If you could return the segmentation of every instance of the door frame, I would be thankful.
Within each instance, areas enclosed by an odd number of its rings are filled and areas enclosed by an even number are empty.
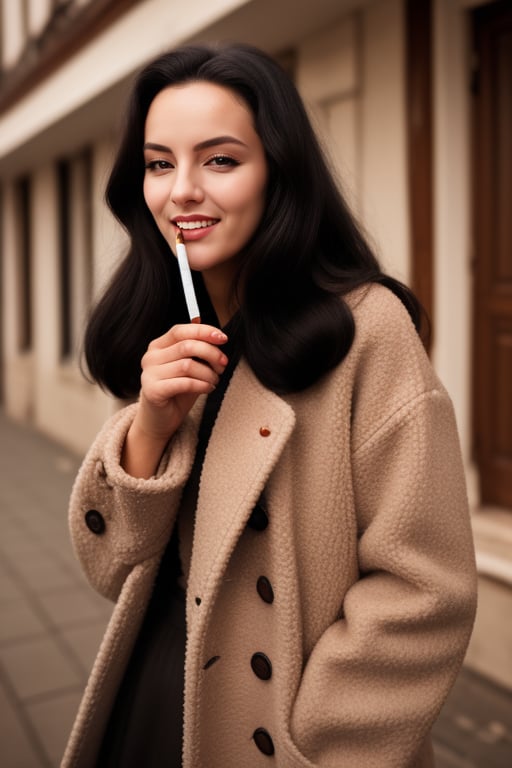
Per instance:
[[[429,332],[423,340],[429,352],[433,343],[434,305],[434,267],[433,250],[434,246],[433,193],[433,113],[432,95],[433,37],[433,0],[406,0],[405,9],[406,58],[407,138],[409,201],[409,220],[411,275],[411,287],[421,302],[429,321]]]
[[[488,61],[480,56],[482,45],[480,37],[483,24],[491,24],[502,17],[503,12],[511,13],[511,0],[498,0],[476,9],[471,15],[472,71],[471,90],[472,94],[471,113],[471,162],[472,190],[471,197],[472,231],[475,251],[472,263],[473,280],[472,293],[473,310],[472,335],[472,454],[478,473],[481,505],[508,507],[507,499],[512,496],[512,490],[507,481],[504,485],[501,481],[504,473],[491,467],[489,442],[490,402],[492,396],[486,380],[492,361],[492,350],[489,345],[489,331],[485,320],[480,320],[487,311],[479,287],[485,280],[487,270],[481,259],[492,238],[493,223],[490,219],[488,206],[480,204],[482,199],[491,200],[494,187],[489,152],[489,147],[493,144],[492,133],[493,126],[490,122],[491,99],[493,95],[492,81],[493,75],[490,67],[484,68]],[[488,488],[491,482],[497,482],[499,487],[494,497]],[[486,462],[489,466],[485,475]]]

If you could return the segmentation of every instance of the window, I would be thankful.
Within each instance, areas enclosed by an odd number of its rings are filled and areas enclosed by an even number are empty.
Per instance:
[[[31,186],[29,177],[24,177],[18,180],[16,187],[16,205],[18,213],[17,241],[18,245],[17,273],[18,321],[18,349],[22,352],[28,352],[32,349],[33,341],[32,273],[32,227],[31,204]]]
[[[88,149],[79,154],[62,160],[57,165],[59,236],[60,323],[60,337],[59,344],[61,360],[68,360],[75,357],[80,344],[84,325],[92,294],[92,255],[91,154]]]

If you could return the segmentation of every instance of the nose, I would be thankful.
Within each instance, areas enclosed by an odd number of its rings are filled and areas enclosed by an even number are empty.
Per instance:
[[[204,198],[204,194],[196,174],[193,169],[184,165],[175,169],[173,176],[173,183],[170,192],[170,197],[172,202],[177,205],[184,205],[189,202],[201,202]]]

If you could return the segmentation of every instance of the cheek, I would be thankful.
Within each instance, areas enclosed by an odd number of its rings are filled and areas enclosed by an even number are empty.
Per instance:
[[[232,210],[235,211],[246,220],[249,225],[256,226],[262,218],[266,197],[265,192],[266,188],[265,179],[261,179],[256,183],[250,183],[245,189],[238,187],[233,196]]]
[[[143,189],[143,193],[146,204],[149,209],[154,216],[158,215],[160,208],[161,210],[163,196],[161,188],[157,185],[156,186],[152,179],[144,180]]]
[[[143,186],[143,194],[145,202],[150,211],[154,210],[153,209],[152,199],[151,192],[151,185],[146,182],[148,181],[144,181]]]
[[[254,229],[258,226],[263,216],[266,199],[266,189],[265,185],[259,185],[253,192],[251,203],[248,207],[248,212]]]

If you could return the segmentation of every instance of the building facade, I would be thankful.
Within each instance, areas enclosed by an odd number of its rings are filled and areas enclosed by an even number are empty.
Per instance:
[[[512,195],[512,14],[510,0],[303,0],[111,0],[1,0],[0,57],[1,302],[0,329],[1,363],[0,390],[4,408],[11,417],[42,431],[82,454],[107,416],[120,405],[86,380],[80,370],[80,342],[87,313],[124,250],[125,236],[104,207],[103,195],[130,78],[144,63],[162,51],[185,41],[240,40],[259,45],[282,61],[295,78],[347,197],[376,247],[385,269],[414,287],[432,317],[431,359],[455,403],[472,509],[480,580],[480,609],[467,663],[512,689],[512,617],[512,582],[512,230],[507,207]]]

